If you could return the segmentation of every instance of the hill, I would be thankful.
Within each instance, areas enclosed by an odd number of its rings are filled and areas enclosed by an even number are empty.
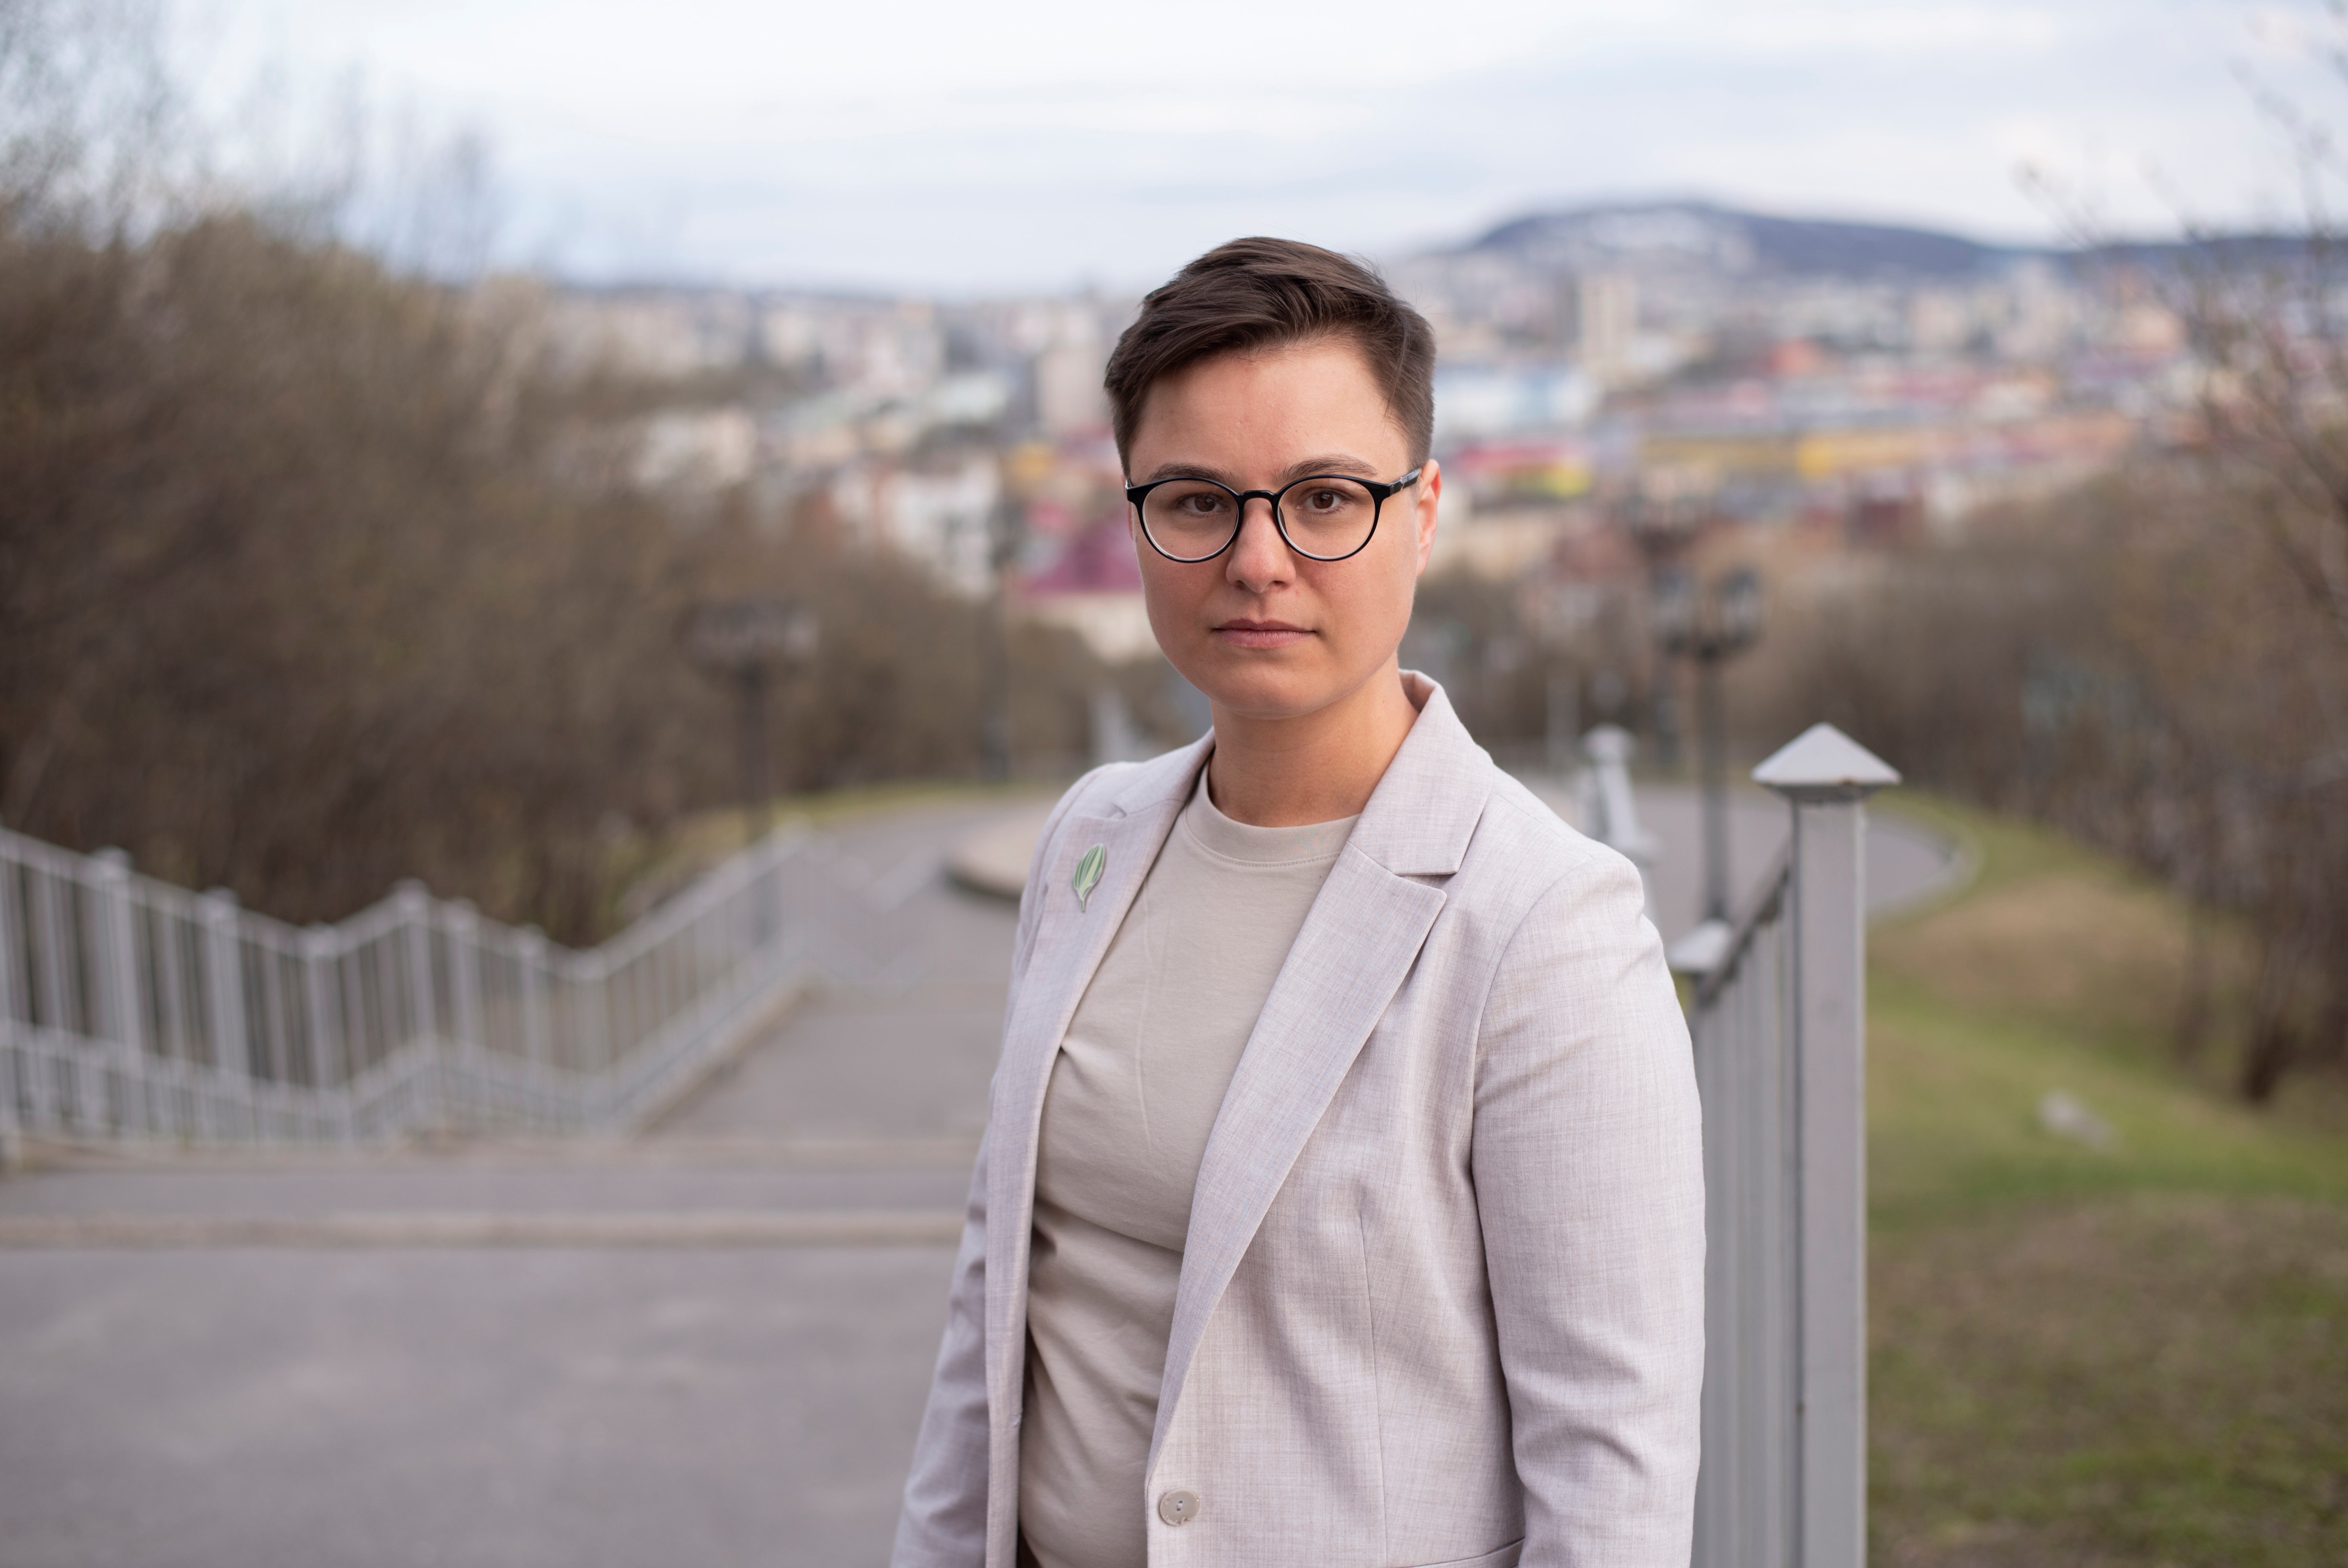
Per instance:
[[[1730,275],[1898,280],[1959,279],[1991,273],[2028,257],[2053,259],[2061,252],[1992,245],[1946,232],[1896,225],[1770,216],[1693,200],[1600,205],[1518,217],[1488,231],[1454,253],[1506,258],[1533,270],[1550,272],[1690,267]]]
[[[1434,253],[1430,260],[1502,260],[1536,273],[1578,273],[1595,271],[1707,274],[1725,280],[1826,280],[1917,284],[1958,282],[1994,275],[2032,261],[2067,268],[2087,263],[2168,267],[2204,251],[2230,261],[2278,262],[2305,254],[2307,236],[2281,232],[2241,233],[2173,240],[2130,239],[2085,247],[2001,245],[1946,231],[1913,226],[1766,214],[1702,201],[1660,200],[1606,203],[1519,216],[1496,225],[1461,246]]]

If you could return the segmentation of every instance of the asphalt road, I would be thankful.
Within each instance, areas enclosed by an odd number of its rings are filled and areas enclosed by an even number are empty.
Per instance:
[[[1003,806],[911,808],[839,829],[833,845],[863,892],[838,912],[841,938],[871,951],[873,984],[815,996],[649,1135],[619,1146],[498,1144],[363,1158],[229,1156],[149,1164],[82,1155],[0,1182],[0,1563],[8,1568],[387,1568],[408,1564],[567,1568],[742,1564],[842,1568],[881,1563],[940,1327],[950,1252],[942,1240],[903,1244],[901,1219],[948,1235],[984,1111],[1014,921],[1009,903],[950,884],[946,855]],[[1694,918],[1694,799],[1651,789],[1642,808],[1666,844],[1654,885],[1667,935]],[[1929,835],[1878,831],[1870,868],[1877,904],[1927,892],[1951,862]],[[1738,879],[1756,876],[1783,832],[1783,808],[1757,795],[1737,807]],[[221,1243],[221,1225],[270,1221],[270,1245]],[[796,1216],[831,1243],[778,1243]]]

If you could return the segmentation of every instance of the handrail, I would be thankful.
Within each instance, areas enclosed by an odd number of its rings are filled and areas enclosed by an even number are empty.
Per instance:
[[[1711,1006],[1734,976],[1764,925],[1778,918],[1792,881],[1792,851],[1790,843],[1778,852],[1761,880],[1746,897],[1745,905],[1732,922],[1730,936],[1715,966],[1694,978],[1693,1004],[1699,1011]]]
[[[823,934],[800,904],[809,833],[786,827],[726,859],[637,922],[592,949],[570,950],[408,883],[337,923],[302,927],[242,907],[221,889],[201,894],[134,871],[119,851],[84,855],[0,828],[0,1135],[13,1126],[88,1136],[355,1139],[433,1125],[516,1122],[558,1129],[626,1125],[726,1048],[737,1030],[807,978]]]

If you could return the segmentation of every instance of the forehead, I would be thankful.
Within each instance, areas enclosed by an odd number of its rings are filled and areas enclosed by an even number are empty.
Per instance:
[[[1401,459],[1408,438],[1388,406],[1365,355],[1350,337],[1332,335],[1269,348],[1237,351],[1208,356],[1159,378],[1150,387],[1135,428],[1129,461],[1135,472],[1159,462],[1190,458],[1268,459],[1294,447],[1354,451],[1383,465]]]

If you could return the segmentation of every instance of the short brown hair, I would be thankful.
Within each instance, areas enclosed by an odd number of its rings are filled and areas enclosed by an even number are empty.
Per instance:
[[[1296,241],[1252,236],[1226,242],[1194,260],[1144,299],[1138,317],[1120,336],[1107,364],[1105,380],[1120,460],[1125,462],[1149,390],[1160,379],[1215,355],[1272,348],[1335,334],[1350,337],[1363,350],[1390,412],[1406,434],[1414,466],[1425,462],[1431,449],[1434,418],[1435,336],[1426,319],[1367,265],[1333,252]]]

